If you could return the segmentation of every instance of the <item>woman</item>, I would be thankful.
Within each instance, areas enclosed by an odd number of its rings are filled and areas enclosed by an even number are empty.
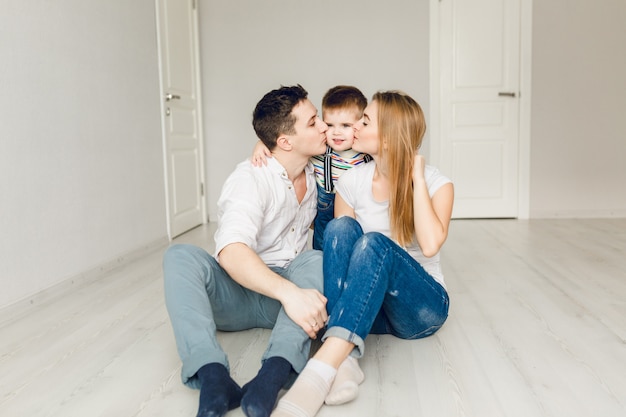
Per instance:
[[[424,115],[418,103],[402,91],[377,92],[355,128],[354,150],[372,155],[373,161],[354,168],[342,176],[336,187],[335,219],[328,225],[324,238],[324,278],[329,316],[323,344],[274,411],[273,416],[314,416],[324,402],[332,386],[335,404],[354,398],[357,388],[363,377],[355,359],[363,355],[365,338],[369,333],[394,335],[403,339],[415,339],[429,336],[438,330],[447,318],[449,301],[439,263],[439,251],[447,237],[453,202],[453,186],[449,179],[440,174],[438,170],[425,164],[424,158],[418,153],[425,130]],[[320,323],[310,323],[316,330]]]

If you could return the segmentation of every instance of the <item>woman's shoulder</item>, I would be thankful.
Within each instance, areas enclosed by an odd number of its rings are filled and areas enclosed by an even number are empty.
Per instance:
[[[425,165],[425,175],[426,179],[431,178],[438,178],[443,177],[447,178],[437,167],[430,165],[426,164],[428,165]]]
[[[439,171],[439,169],[435,167],[430,165],[426,165],[424,173],[425,179],[431,196],[442,186],[448,183],[452,183],[451,179]]]
[[[349,178],[360,177],[362,178],[363,175],[367,175],[368,172],[373,172],[375,165],[376,164],[372,161],[366,163],[362,163],[351,168],[344,173],[341,178],[342,178],[346,175],[349,175]]]
[[[362,187],[367,187],[367,184],[372,181],[369,181],[373,175],[375,163],[372,161],[361,164],[353,167],[350,169],[345,171],[337,181],[336,185],[338,189],[345,190],[346,188],[355,189],[359,189]]]

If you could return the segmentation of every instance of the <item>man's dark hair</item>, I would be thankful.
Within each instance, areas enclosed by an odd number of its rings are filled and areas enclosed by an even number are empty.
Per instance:
[[[296,134],[295,127],[296,117],[292,113],[293,108],[302,101],[307,99],[308,93],[300,84],[293,86],[282,86],[278,89],[268,92],[257,104],[253,113],[253,126],[256,133],[259,138],[270,151],[274,149],[276,145],[278,137],[283,134]]]

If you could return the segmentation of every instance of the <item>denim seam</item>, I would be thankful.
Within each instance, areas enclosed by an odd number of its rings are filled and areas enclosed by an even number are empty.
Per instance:
[[[418,263],[422,271],[428,275],[432,279],[428,281],[424,280],[427,285],[434,291],[441,290],[443,290],[441,293],[445,294],[446,296],[441,296],[442,301],[446,301],[447,298],[447,292],[443,286],[437,282],[431,274],[429,273]],[[403,262],[413,270],[416,275],[420,275],[420,271],[413,263],[401,256],[398,256]]]

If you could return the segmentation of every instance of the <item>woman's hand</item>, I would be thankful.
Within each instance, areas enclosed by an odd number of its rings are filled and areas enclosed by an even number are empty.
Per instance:
[[[425,257],[433,257],[440,249],[447,237],[449,224],[451,216],[454,191],[451,183],[446,184],[439,188],[431,198],[428,189],[425,178],[425,158],[417,153],[414,160],[413,174],[414,198],[413,202],[415,231],[418,243]]]
[[[424,180],[425,165],[425,160],[423,156],[419,154],[416,154],[414,159],[413,176],[413,181],[415,182],[420,180]]]

